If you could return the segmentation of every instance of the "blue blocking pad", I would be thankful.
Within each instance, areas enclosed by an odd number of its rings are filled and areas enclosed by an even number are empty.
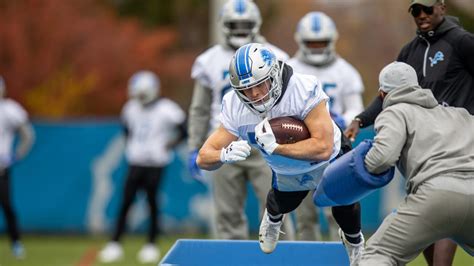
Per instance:
[[[372,146],[372,140],[365,140],[359,144],[356,148],[345,154],[336,160],[327,168],[317,189],[313,196],[313,200],[316,205],[321,207],[332,206],[349,205],[359,201],[366,196],[377,189],[386,185],[393,179],[395,168],[393,167],[381,174],[377,175],[369,173],[365,167],[364,160],[367,153]]]

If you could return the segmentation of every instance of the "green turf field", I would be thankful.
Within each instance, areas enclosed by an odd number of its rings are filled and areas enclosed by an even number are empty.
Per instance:
[[[125,255],[124,260],[119,263],[107,264],[102,264],[96,261],[96,256],[99,249],[105,244],[107,239],[103,237],[75,236],[32,236],[26,235],[23,240],[27,253],[27,257],[23,260],[17,260],[11,255],[9,245],[7,240],[4,236],[0,237],[0,265],[5,266],[100,266],[104,265],[123,266],[139,265],[136,259],[136,254],[143,244],[144,240],[144,236],[126,235],[123,240]],[[160,239],[158,243],[163,256],[178,238],[205,238],[205,236],[187,235],[179,236],[165,236]],[[474,259],[467,254],[462,249],[458,249],[453,266],[474,266]],[[409,264],[411,266],[420,265],[426,265],[422,257],[418,257],[415,261]]]

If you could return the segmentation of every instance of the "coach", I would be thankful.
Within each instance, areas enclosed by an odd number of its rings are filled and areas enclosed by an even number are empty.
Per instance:
[[[464,108],[447,107],[438,104],[432,92],[421,88],[418,84],[415,70],[406,63],[394,62],[384,68],[379,75],[380,87],[379,91],[383,104],[383,110],[375,121],[376,136],[372,147],[365,156],[365,165],[368,171],[374,174],[382,173],[396,164],[400,171],[407,180],[407,195],[394,212],[387,216],[377,231],[367,242],[366,252],[363,256],[360,265],[404,265],[417,257],[420,252],[432,243],[440,239],[451,238],[459,244],[472,256],[474,255],[474,161],[474,118]]]
[[[430,89],[438,102],[446,105],[465,108],[469,113],[474,115],[474,35],[461,27],[456,17],[445,16],[446,6],[443,0],[412,0],[409,9],[417,28],[417,33],[415,38],[403,47],[396,61],[404,62],[412,66],[415,70],[421,87]],[[382,98],[377,96],[364,112],[356,116],[345,132],[346,136],[354,140],[358,133],[360,127],[366,127],[372,125],[377,116],[382,110]],[[433,265],[433,259],[437,265],[451,265],[454,256],[455,245],[446,240],[441,240],[424,252],[429,265]]]

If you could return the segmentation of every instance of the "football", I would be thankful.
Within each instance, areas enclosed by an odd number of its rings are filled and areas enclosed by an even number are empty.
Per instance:
[[[269,123],[275,136],[277,144],[291,144],[309,138],[310,134],[308,129],[302,120],[292,117],[289,116],[285,117],[280,117],[274,118],[269,120]]]

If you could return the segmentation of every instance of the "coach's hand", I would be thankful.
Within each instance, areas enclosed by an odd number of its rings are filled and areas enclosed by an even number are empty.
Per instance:
[[[349,138],[351,142],[354,142],[360,130],[360,120],[356,119],[354,119],[349,125],[347,129],[344,131],[344,135],[348,138]]]
[[[264,120],[257,125],[256,124],[255,131],[255,139],[257,143],[267,154],[271,155],[278,146],[279,145],[276,141],[276,139],[272,130],[269,122],[267,118],[264,119]]]
[[[221,162],[226,163],[231,163],[245,160],[250,154],[251,148],[249,144],[245,140],[241,140],[239,141],[234,141],[227,146],[226,148],[222,148],[220,155],[220,158]]]

